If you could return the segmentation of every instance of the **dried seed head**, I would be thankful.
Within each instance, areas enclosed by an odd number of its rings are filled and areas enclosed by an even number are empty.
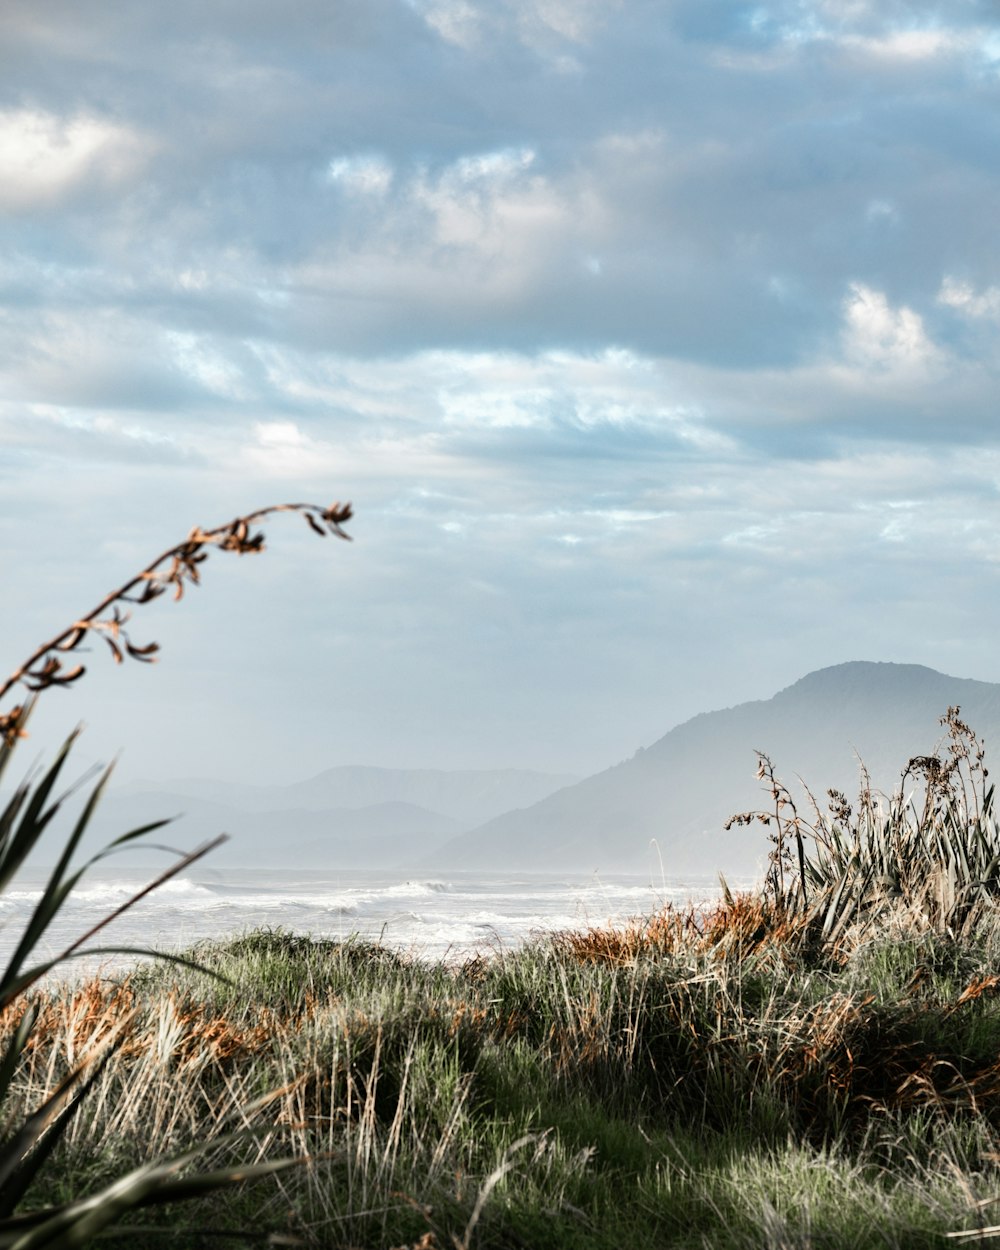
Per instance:
[[[328,532],[347,540],[349,536],[339,527],[353,516],[351,505],[336,502],[327,507],[303,503],[271,505],[210,531],[194,526],[185,540],[158,557],[152,564],[109,595],[92,612],[43,645],[0,686],[0,700],[18,684],[33,692],[73,683],[86,672],[81,664],[65,672],[57,654],[75,650],[91,630],[102,635],[116,664],[121,664],[126,656],[141,662],[152,663],[159,644],[153,642],[141,646],[132,642],[126,629],[130,614],[121,605],[150,603],[172,586],[175,600],[182,599],[186,585],[200,585],[200,566],[207,558],[211,547],[243,554],[257,554],[265,550],[264,532],[251,533],[251,526],[265,517],[278,512],[300,512],[314,531],[324,537]],[[22,706],[0,715],[0,739],[9,745],[21,735]]]

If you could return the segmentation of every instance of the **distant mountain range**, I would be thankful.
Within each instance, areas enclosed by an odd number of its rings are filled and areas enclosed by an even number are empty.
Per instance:
[[[769,699],[695,716],[625,762],[561,790],[522,810],[506,813],[443,845],[430,860],[441,867],[488,870],[516,863],[521,869],[638,870],[669,875],[722,872],[754,875],[767,856],[766,830],[759,824],[723,831],[729,815],[767,804],[756,776],[756,749],[766,752],[793,793],[803,794],[796,778],[801,777],[821,802],[830,786],[857,794],[860,756],[877,787],[892,791],[909,757],[931,752],[943,734],[938,720],[950,705],[960,705],[965,719],[988,741],[1000,741],[1000,685],[950,677],[923,666],[887,663],[851,662],[813,672]]]
[[[512,808],[528,806],[578,778],[572,776],[513,769],[476,771],[408,770],[345,766],[331,768],[309,779],[286,786],[241,785],[202,779],[184,779],[164,784],[136,782],[110,791],[100,805],[87,841],[93,847],[124,831],[166,816],[180,819],[151,838],[188,847],[221,832],[231,833],[232,840],[213,854],[213,864],[237,863],[248,866],[337,866],[348,868],[384,867],[422,858],[451,837]]]
[[[724,831],[725,820],[736,812],[766,805],[757,776],[755,750],[768,752],[782,778],[798,793],[800,776],[821,801],[831,786],[856,794],[861,756],[877,788],[893,790],[909,757],[931,752],[943,734],[938,720],[952,704],[989,743],[1000,739],[1000,685],[950,677],[920,665],[852,662],[813,672],[771,698],[697,715],[620,764],[585,779],[526,770],[458,771],[336,767],[290,786],[266,787],[189,779],[158,786],[137,783],[109,793],[100,808],[92,844],[162,816],[183,815],[160,839],[188,846],[224,830],[234,836],[212,859],[218,865],[363,868],[397,867],[436,871],[641,871],[652,875],[755,874],[767,855],[766,831],[758,824]]]

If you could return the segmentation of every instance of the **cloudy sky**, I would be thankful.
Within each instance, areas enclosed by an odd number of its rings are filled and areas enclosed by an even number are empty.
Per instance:
[[[274,521],[264,557],[213,556],[199,592],[137,613],[134,637],[163,644],[161,664],[113,669],[99,653],[75,690],[46,694],[29,750],[40,751],[82,718],[91,755],[124,749],[123,774],[287,781],[338,763],[449,767],[528,766],[585,773],[619,761],[696,712],[769,695],[813,669],[855,658],[921,662],[957,675],[1000,681],[997,374],[1000,361],[1000,32],[994,3],[870,0],[199,0],[6,0],[0,12],[0,553],[4,671],[186,531],[274,501],[353,499],[353,544],[317,540],[296,517]]]

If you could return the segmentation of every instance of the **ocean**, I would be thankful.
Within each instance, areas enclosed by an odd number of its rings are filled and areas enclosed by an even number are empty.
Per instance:
[[[372,938],[415,958],[458,962],[475,954],[514,949],[538,934],[623,922],[651,914],[667,903],[708,902],[719,895],[719,883],[710,879],[661,880],[626,875],[450,874],[438,877],[412,877],[390,872],[313,872],[267,869],[220,870],[198,864],[160,886],[104,929],[89,945],[139,947],[177,953],[203,939],[221,939],[260,927],[278,928],[325,939]],[[150,870],[107,868],[89,873],[70,896],[48,930],[31,963],[54,957],[157,875]],[[6,964],[43,890],[45,874],[38,871],[21,874],[0,897],[0,958]],[[117,954],[72,961],[73,975],[116,971],[137,961],[134,955]]]

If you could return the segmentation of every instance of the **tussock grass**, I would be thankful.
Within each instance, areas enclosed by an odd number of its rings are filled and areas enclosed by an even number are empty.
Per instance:
[[[125,1168],[237,1127],[249,1136],[200,1161],[205,1168],[251,1159],[308,1154],[310,1164],[251,1187],[167,1210],[161,1226],[181,1232],[183,1245],[218,1244],[203,1230],[277,1233],[306,1245],[348,1247],[931,1246],[949,1244],[946,1233],[989,1225],[1000,1210],[1000,1000],[997,996],[1000,921],[986,918],[962,943],[931,933],[871,940],[819,968],[808,946],[766,932],[767,899],[734,896],[703,916],[669,909],[632,929],[567,934],[457,968],[414,962],[367,942],[327,943],[266,930],[190,952],[225,981],[170,967],[48,992],[17,1078],[16,1095],[28,1107],[111,1028],[125,1034],[58,1148],[47,1201],[83,1187],[110,1163]],[[135,1231],[135,1244],[162,1244],[148,1211]],[[18,1016],[11,1008],[1,1022],[9,1034]]]

